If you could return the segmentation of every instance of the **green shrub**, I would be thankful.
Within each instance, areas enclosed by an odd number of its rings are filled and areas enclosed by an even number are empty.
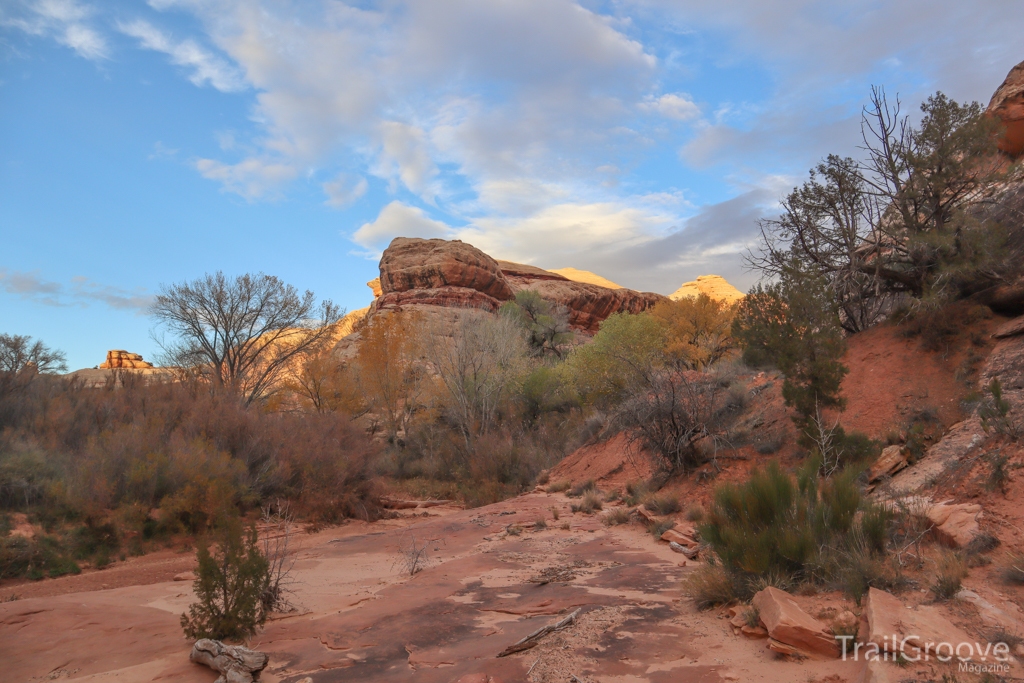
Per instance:
[[[202,538],[197,549],[198,566],[197,577],[193,585],[197,600],[181,618],[181,624],[186,637],[193,639],[208,638],[241,640],[253,635],[266,618],[260,598],[270,578],[268,561],[260,551],[255,526],[244,532],[240,518],[232,518],[225,521],[216,536],[218,547],[213,554],[210,550],[210,538]]]
[[[771,574],[809,579],[817,566],[821,548],[844,542],[849,533],[861,498],[851,472],[818,481],[816,462],[804,469],[796,482],[773,462],[766,469],[754,472],[748,481],[740,485],[726,484],[716,490],[714,503],[705,523],[700,526],[701,537],[713,548],[727,570],[751,577]]]

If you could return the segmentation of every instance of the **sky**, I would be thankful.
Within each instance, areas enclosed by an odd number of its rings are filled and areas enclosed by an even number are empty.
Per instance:
[[[29,335],[66,352],[71,369],[95,366],[115,347],[154,357],[161,333],[146,309],[159,288],[221,270],[230,275],[264,272],[351,310],[368,305],[380,254],[394,236],[459,238],[496,257],[545,267],[588,269],[630,288],[667,294],[700,274],[719,273],[744,290],[757,280],[740,256],[757,245],[757,220],[777,214],[778,202],[826,154],[858,155],[861,110],[873,84],[885,87],[911,116],[936,89],[958,100],[987,101],[1012,66],[1024,59],[1024,15],[1017,0],[608,0],[0,0],[0,333]]]

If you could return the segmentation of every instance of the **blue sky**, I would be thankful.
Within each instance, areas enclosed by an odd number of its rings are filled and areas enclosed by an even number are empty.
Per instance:
[[[940,89],[956,99],[986,101],[1011,67],[1024,58],[1024,14],[1015,0],[967,3],[937,0],[819,2],[812,0],[614,0],[606,2],[559,0],[104,0],[2,0],[0,18],[0,332],[31,335],[67,352],[72,369],[96,365],[111,347],[155,355],[146,305],[158,287],[220,269],[230,274],[264,271],[351,309],[366,306],[380,251],[397,235],[464,239],[497,257],[553,268],[571,266],[594,271],[626,286],[665,293],[700,274],[718,272],[745,289],[756,277],[743,269],[740,254],[755,243],[757,217],[773,214],[778,200],[826,153],[856,154],[859,111],[872,83],[899,93],[910,112],[930,93]]]

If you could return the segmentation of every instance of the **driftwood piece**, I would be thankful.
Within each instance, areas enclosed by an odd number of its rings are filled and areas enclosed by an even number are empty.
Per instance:
[[[576,610],[559,621],[541,628],[528,635],[519,641],[509,646],[496,656],[503,657],[535,647],[543,637],[551,633],[562,629],[574,623],[582,608],[577,608]]]
[[[231,646],[212,639],[200,639],[194,645],[190,654],[190,661],[208,666],[221,674],[215,683],[251,683],[258,678],[261,671],[267,666],[269,659],[267,654],[241,646]]]
[[[688,548],[688,547],[675,542],[676,541],[672,541],[668,544],[673,551],[683,554],[689,559],[695,559],[699,552],[699,547]]]

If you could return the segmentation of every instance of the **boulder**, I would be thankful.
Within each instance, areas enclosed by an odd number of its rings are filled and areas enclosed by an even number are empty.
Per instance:
[[[1019,157],[1024,151],[1024,61],[1012,68],[1004,81],[995,92],[987,108],[986,113],[999,119],[1005,125],[1005,131],[998,143],[999,150],[1014,158]]]
[[[1002,339],[1024,334],[1024,315],[1015,318],[1001,325],[992,335],[993,338]]]
[[[956,504],[947,502],[933,505],[925,511],[925,516],[936,526],[933,530],[939,541],[950,547],[965,547],[979,532],[979,520],[981,516],[981,506],[977,504]]]
[[[258,678],[260,672],[268,665],[268,657],[265,653],[252,650],[246,647],[225,645],[219,641],[208,639],[200,639],[194,645],[190,654],[190,661],[208,666],[221,674],[215,683],[251,683]]]
[[[868,475],[869,482],[874,482],[884,477],[890,477],[906,467],[908,463],[906,456],[903,451],[903,447],[898,445],[892,445],[885,448],[882,452],[879,457],[869,470]]]
[[[838,657],[840,652],[837,642],[826,626],[803,611],[790,594],[777,588],[767,587],[754,596],[752,603],[759,613],[760,619],[769,634],[769,648],[782,654],[793,654],[792,649],[797,654],[814,657]]]
[[[383,254],[380,263],[380,278],[381,296],[417,290],[435,290],[451,288],[462,288],[472,290],[498,301],[509,300],[513,295],[512,288],[495,260],[475,247],[457,240],[406,238],[398,237],[393,240]]]
[[[971,637],[948,621],[933,605],[920,605],[912,609],[905,606],[898,598],[887,592],[871,587],[865,599],[864,610],[866,629],[861,635],[863,643],[873,643],[882,651],[893,653],[902,652],[911,658],[923,652],[934,652],[938,643],[951,643],[954,647],[960,642],[974,642]]]

